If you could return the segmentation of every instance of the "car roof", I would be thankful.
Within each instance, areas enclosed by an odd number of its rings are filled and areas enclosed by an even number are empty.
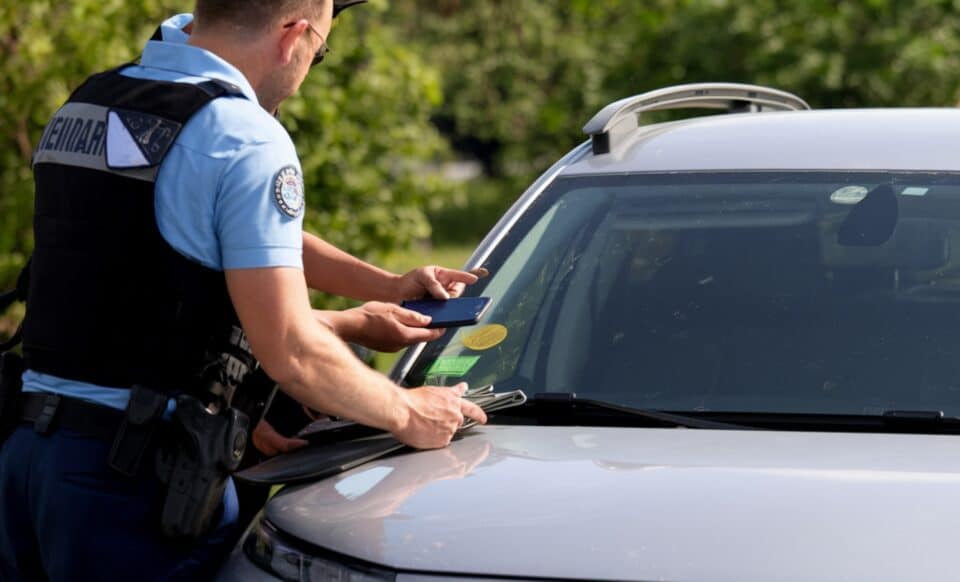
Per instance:
[[[587,151],[562,171],[560,175],[611,174],[630,172],[663,172],[771,170],[799,171],[816,170],[877,171],[960,171],[960,159],[954,145],[960,132],[960,108],[895,108],[808,110],[797,107],[783,108],[800,110],[745,112],[703,116],[673,122],[642,125],[643,112],[620,111],[621,117],[637,116],[639,127],[629,126],[608,146],[605,140],[598,149],[598,134],[605,120],[608,127],[617,121],[612,113],[597,121],[611,104],[584,128],[593,136],[593,151]]]

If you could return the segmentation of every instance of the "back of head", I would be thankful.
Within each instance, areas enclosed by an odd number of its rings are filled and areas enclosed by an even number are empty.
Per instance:
[[[252,31],[265,29],[279,20],[291,17],[314,19],[320,16],[326,3],[332,0],[197,0],[194,14],[198,27],[213,28],[224,26]]]

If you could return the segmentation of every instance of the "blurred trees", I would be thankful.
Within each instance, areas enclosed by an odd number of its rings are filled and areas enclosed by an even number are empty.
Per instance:
[[[322,67],[314,69],[300,94],[283,107],[282,120],[291,130],[301,154],[308,185],[308,228],[369,259],[430,234],[447,239],[476,240],[535,176],[584,137],[580,129],[596,111],[611,100],[672,84],[708,81],[728,81],[766,84],[797,93],[815,107],[955,105],[960,91],[960,78],[952,66],[960,49],[960,3],[946,0],[810,0],[806,2],[705,0],[370,0],[370,4],[344,13],[330,38],[334,51]],[[32,197],[29,157],[46,120],[79,81],[91,72],[134,58],[151,31],[165,16],[191,8],[191,0],[69,0],[65,2],[0,0],[0,247],[0,288],[8,284],[30,250]],[[438,172],[451,153],[480,162],[484,176],[466,184],[453,184]]]
[[[423,208],[428,200],[451,199],[453,186],[439,176],[438,163],[448,157],[449,148],[429,120],[443,96],[438,72],[399,39],[394,28],[382,25],[385,2],[368,6],[364,21],[350,22],[356,9],[338,19],[333,52],[323,66],[314,68],[298,95],[281,107],[281,118],[294,137],[304,169],[307,194],[306,227],[349,251],[371,259],[429,236],[430,230]],[[31,251],[33,187],[30,161],[34,147],[51,115],[88,74],[134,60],[156,27],[168,16],[193,9],[192,0],[69,0],[65,2],[0,0],[0,167],[0,290],[8,288]],[[0,316],[0,337],[4,337],[4,325]]]
[[[296,142],[307,182],[308,202],[304,227],[340,247],[365,258],[375,260],[391,250],[428,237],[432,234],[423,209],[429,202],[451,199],[454,186],[440,176],[439,163],[450,158],[449,146],[429,120],[443,98],[439,72],[428,64],[429,60],[404,43],[394,27],[384,26],[386,3],[382,2],[345,12],[337,21],[329,43],[334,50],[322,66],[314,67],[299,93],[281,106],[281,118]]]
[[[815,108],[873,106],[955,106],[960,95],[960,76],[952,69],[960,52],[960,2],[937,0],[810,0],[805,2],[709,0],[439,0],[429,3],[395,0],[396,22],[442,72],[445,100],[435,119],[457,149],[482,161],[488,178],[470,185],[470,198],[457,200],[461,209],[437,213],[439,233],[453,236],[480,220],[478,236],[538,172],[584,138],[581,128],[603,105],[619,98],[674,84],[717,81],[765,84],[799,94]]]
[[[0,0],[0,145],[0,288],[8,287],[31,249],[32,181],[30,161],[35,144],[49,118],[73,88],[89,74],[103,68],[132,59],[161,16],[170,11],[163,9],[164,0],[133,2],[121,0],[81,0],[69,2]]]

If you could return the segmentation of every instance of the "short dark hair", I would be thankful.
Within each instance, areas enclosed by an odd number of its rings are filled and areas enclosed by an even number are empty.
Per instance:
[[[325,3],[331,0],[197,0],[194,14],[199,26],[215,26],[219,24],[230,24],[253,30],[266,26],[280,17],[300,13],[308,17],[316,17]]]

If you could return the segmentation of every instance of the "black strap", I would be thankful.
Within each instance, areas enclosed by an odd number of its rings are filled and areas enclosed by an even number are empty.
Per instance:
[[[32,257],[20,272],[14,289],[4,294],[0,295],[0,313],[6,311],[14,302],[19,301],[26,302],[29,288],[30,268],[32,261]]]
[[[31,257],[27,262],[19,274],[16,286],[16,290],[21,300],[26,301],[28,296],[30,277],[30,271],[33,259]]]
[[[38,432],[45,433],[57,428],[61,428],[82,434],[112,441],[124,417],[124,412],[73,398],[51,394],[24,392],[22,396],[23,410],[22,421],[34,423]]]
[[[16,301],[20,300],[18,295],[18,291],[16,289],[0,295],[0,313],[4,312]]]
[[[229,82],[218,79],[211,79],[194,85],[207,93],[210,97],[214,99],[224,95],[230,95],[243,96],[243,91],[239,86]]]
[[[11,338],[5,342],[0,343],[0,353],[7,352],[11,350],[22,342],[22,323]]]
[[[19,301],[26,302],[29,288],[30,268],[32,261],[32,257],[20,272],[14,289],[0,296],[0,313],[5,312],[13,303]],[[0,353],[11,350],[22,342],[22,324],[10,339],[5,342],[0,342]]]

